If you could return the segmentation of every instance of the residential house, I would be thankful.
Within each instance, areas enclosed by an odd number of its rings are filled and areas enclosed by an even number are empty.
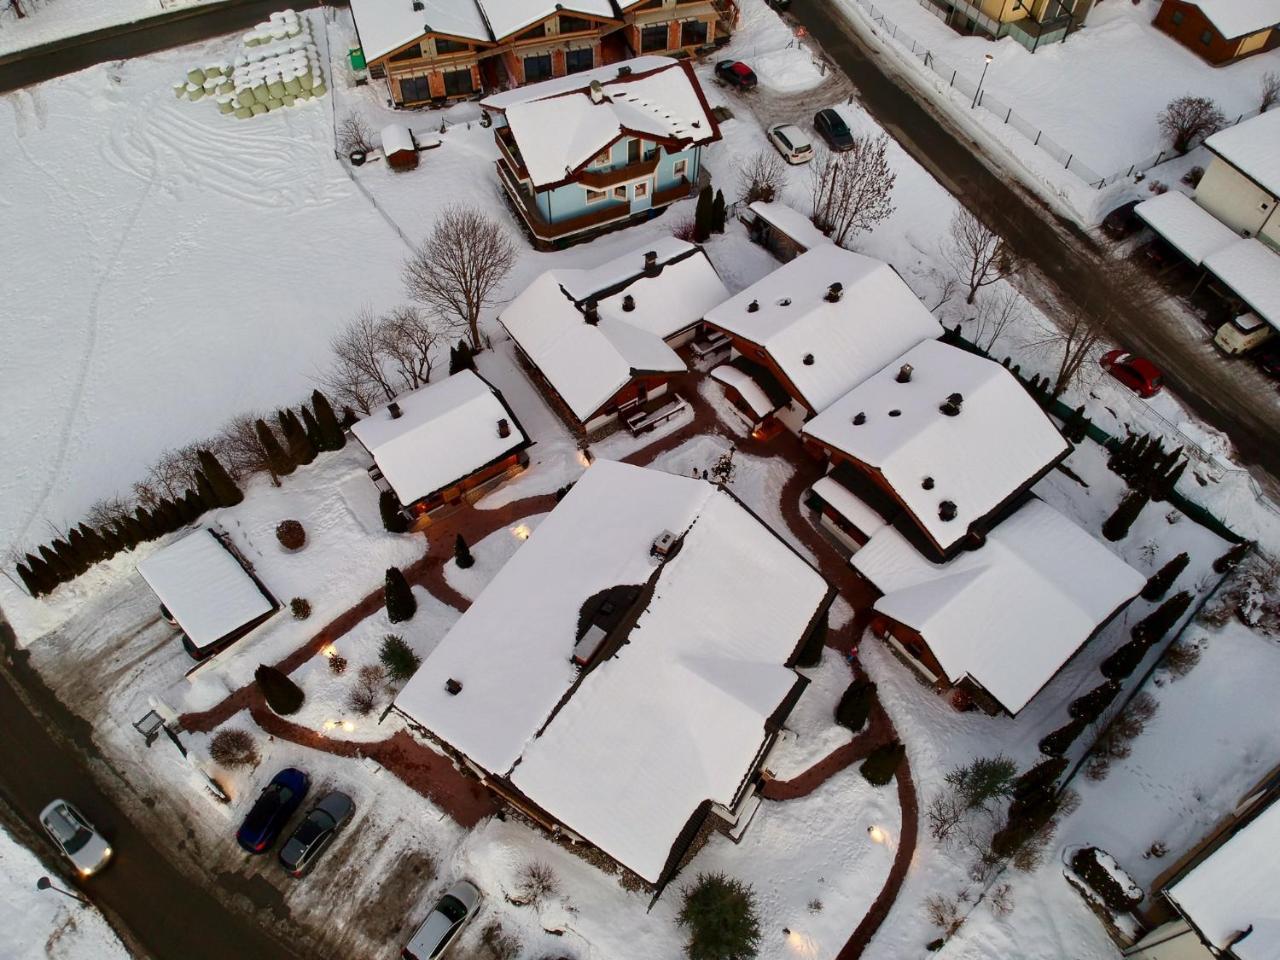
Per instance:
[[[680,51],[692,52],[728,39],[738,19],[739,13],[736,0],[617,0],[625,21],[625,43],[630,50],[642,55],[670,54]]]
[[[209,529],[201,529],[161,548],[138,563],[137,569],[160,601],[162,616],[181,630],[183,646],[193,659],[204,660],[244,637],[280,609],[280,605],[255,575],[227,538]]]
[[[584,434],[606,429],[620,420],[635,432],[650,429],[688,406],[669,389],[672,378],[688,370],[675,348],[689,342],[706,311],[730,295],[701,247],[668,236],[590,269],[554,269],[543,273],[502,311],[498,320],[514,342],[520,359],[551,404],[572,427]]]
[[[1270,960],[1280,954],[1280,869],[1274,852],[1280,847],[1280,770],[1275,768],[1241,798],[1236,807],[1199,845],[1154,883],[1162,895],[1155,911],[1166,919],[1124,952],[1124,956],[1140,960]]]
[[[701,480],[600,460],[588,469],[446,634],[395,700],[395,709],[517,812],[567,842],[596,849],[645,887],[660,892],[715,826],[738,840],[760,803],[755,792],[762,762],[808,682],[794,668],[807,643],[820,642],[834,591],[814,568],[723,488]]]
[[[706,323],[731,338],[734,358],[746,357],[750,364],[735,364],[739,373],[751,377],[759,389],[745,396],[738,376],[718,368],[712,375],[728,385],[727,396],[750,426],[761,436],[782,425],[798,434],[803,424],[859,383],[920,342],[940,336],[943,329],[889,264],[827,243],[810,249],[707,313]],[[775,405],[785,395],[785,404]]]
[[[425,528],[446,509],[478,498],[528,466],[527,448],[533,443],[499,392],[473,371],[466,370],[399,396],[397,400],[378,408],[352,426],[352,433],[373,459],[370,475],[379,488],[391,490],[415,529]]]
[[[897,528],[883,525],[851,559],[852,566],[882,594],[874,605],[872,628],[938,690],[960,689],[962,702],[971,701],[988,712],[1016,715],[1065,664],[1142,590],[1146,579],[1058,511],[1034,497],[988,533],[982,545],[939,564],[926,559]]]
[[[692,194],[701,172],[702,147],[720,139],[718,127],[689,61],[647,56],[620,64],[513,90],[486,98],[481,105],[495,117],[495,137],[499,146],[498,177],[514,210],[537,246],[559,246],[657,215],[666,206]]]
[[[1153,24],[1213,65],[1226,64],[1280,45],[1280,2],[1276,0],[1163,0]]]
[[[961,33],[982,35],[994,40],[1009,36],[1034,53],[1040,46],[1061,41],[1084,22],[1092,8],[1094,0],[971,0],[928,0],[944,21]]]
[[[925,340],[858,385],[805,425],[802,436],[823,450],[833,468],[849,467],[822,478],[813,488],[823,524],[845,545],[854,551],[890,521],[929,559],[940,563],[962,550],[981,545],[989,531],[1025,500],[1031,487],[1066,457],[1072,447],[1015,376],[997,362],[937,340]],[[877,490],[879,510],[864,503],[848,507],[870,488]]]
[[[1256,237],[1274,250],[1280,251],[1280,216],[1276,213],[1280,194],[1280,108],[1262,114],[1211,135],[1204,144],[1214,156],[1196,189],[1195,198],[1198,204],[1231,229],[1244,237]],[[1280,11],[1280,0],[1275,4]]]

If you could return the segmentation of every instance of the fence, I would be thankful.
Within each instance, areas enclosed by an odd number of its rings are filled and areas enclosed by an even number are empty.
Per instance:
[[[977,80],[961,73],[958,67],[937,56],[925,45],[916,40],[891,20],[869,0],[852,1],[888,36],[943,81],[947,87],[957,90],[970,100],[973,108],[982,108],[1019,133],[1088,186],[1100,190],[1123,179],[1142,173],[1175,156],[1175,151],[1165,150],[1106,176],[1100,174],[1077,157],[1074,151],[1056,142],[1041,129],[1015,112],[1010,105],[1000,100],[983,88],[981,78]],[[998,35],[1001,25],[979,13],[970,12],[972,8],[961,0],[947,0],[993,35]],[[945,22],[950,15],[931,0],[916,0],[922,8]],[[1232,126],[1261,112],[1254,110],[1239,115],[1226,126]]]

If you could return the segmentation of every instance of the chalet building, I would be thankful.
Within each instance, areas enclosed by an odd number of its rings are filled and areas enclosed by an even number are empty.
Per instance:
[[[939,564],[928,561],[897,528],[885,524],[852,557],[853,568],[882,594],[874,605],[872,628],[938,690],[960,689],[963,698],[991,713],[1017,714],[1058,671],[1141,591],[1146,579],[1062,514],[1034,497],[986,535],[983,545]]]
[[[565,841],[594,847],[656,893],[668,883],[713,828],[739,840],[760,803],[756,792],[761,764],[808,681],[794,669],[805,644],[821,641],[834,591],[814,568],[724,489],[709,482],[601,460],[589,468],[444,637],[395,700],[395,709],[517,812]]]
[[[280,604],[257,578],[227,537],[203,528],[158,550],[139,562],[137,569],[160,601],[163,617],[182,631],[182,644],[192,659],[203,660],[221,651],[248,634],[280,609]]]
[[[1280,926],[1277,922],[1277,889],[1280,885],[1280,869],[1274,852],[1280,847],[1280,770],[1274,769],[1243,796],[1233,811],[1187,855],[1153,884],[1161,895],[1154,912],[1158,925],[1123,953],[1138,960],[1267,960],[1280,954]]]
[[[981,546],[990,530],[1024,501],[1031,487],[1069,454],[1071,446],[1017,379],[999,363],[936,340],[925,340],[861,383],[805,425],[802,436],[822,449],[833,468],[849,467],[825,478],[813,489],[823,524],[849,549],[856,550],[887,522],[892,522],[930,561],[943,562],[965,549]],[[870,488],[878,492],[877,509],[864,504],[850,505]]]
[[[391,489],[416,531],[424,528],[452,508],[480,497],[524,469],[528,463],[527,448],[533,444],[500,393],[473,371],[466,370],[402,395],[395,401],[377,409],[352,427],[352,433],[374,461],[369,474],[379,489]]]
[[[1210,63],[1216,65],[1231,63],[1248,56],[1280,46],[1280,3],[1275,0],[1163,0],[1154,20],[1155,26]]]
[[[717,368],[711,375],[726,384],[726,396],[758,436],[784,427],[798,434],[804,423],[859,383],[920,342],[940,336],[943,329],[889,264],[827,243],[809,250],[708,312],[705,323],[731,339],[733,360],[744,356],[751,364],[734,363],[736,373]],[[740,374],[751,377],[757,389],[745,388]],[[775,405],[784,394],[788,402]]]
[[[926,0],[941,11],[943,20],[959,32],[996,39],[1008,36],[1032,52],[1045,45],[1062,41],[1084,22],[1095,0],[971,0]]]
[[[688,405],[670,389],[672,380],[688,370],[675,348],[690,342],[705,313],[730,295],[701,247],[668,236],[591,269],[554,269],[543,273],[503,310],[498,320],[514,342],[519,359],[539,388],[570,426],[585,435],[621,424],[634,432],[643,432],[680,413]]]
[[[409,107],[492,92],[584,72],[642,54],[692,53],[727,41],[739,14],[734,0],[639,0],[630,4],[604,0],[576,0],[554,3],[543,0],[353,0],[351,6],[360,44],[371,78],[385,83],[390,101],[396,106]]]

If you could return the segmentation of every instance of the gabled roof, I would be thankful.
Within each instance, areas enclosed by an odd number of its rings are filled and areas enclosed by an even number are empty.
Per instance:
[[[833,242],[815,226],[810,219],[786,204],[779,201],[755,201],[748,206],[750,210],[807,250]]]
[[[1280,0],[1187,0],[1199,8],[1225,39],[1233,39],[1280,24]]]
[[[891,362],[805,425],[804,434],[877,471],[940,550],[946,551],[964,538],[970,526],[1027,486],[1070,450],[1070,446],[1035,401],[1010,372],[998,363],[936,340],[926,340]],[[947,415],[941,408],[954,394],[960,395],[959,414]],[[942,521],[938,508],[945,500],[956,505],[955,518]],[[909,382],[897,382],[903,365],[912,367]]]
[[[1194,265],[1199,266],[1207,255],[1239,241],[1237,234],[1189,197],[1177,191],[1171,190],[1139,203],[1134,209],[1135,213],[1157,233],[1172,245]]]
[[[352,13],[366,60],[371,61],[419,39],[429,32],[487,43],[493,40],[476,0],[419,0],[424,9],[414,10],[414,0],[351,0]]]
[[[613,20],[618,18],[610,0],[564,0],[558,3],[553,0],[478,0],[496,40],[502,41],[527,28],[558,13],[571,14],[583,14],[599,18]],[[453,0],[458,3],[471,2],[471,0]]]
[[[352,427],[353,434],[365,446],[402,504],[407,505],[438,491],[530,443],[496,391],[475,372],[466,370],[397,397],[402,416],[392,419],[388,406],[379,407]],[[499,420],[506,420],[511,431],[507,437],[500,437],[497,427]]]
[[[137,565],[139,572],[197,649],[206,647],[276,609],[274,605],[236,558],[210,530],[202,529],[154,552]]]
[[[1280,329],[1280,254],[1270,248],[1256,238],[1236,239],[1232,244],[1209,254],[1202,265],[1210,271],[1265,321],[1275,328]]]
[[[564,182],[622,136],[631,135],[681,146],[709,143],[719,138],[718,128],[689,63],[668,58],[646,57],[522,87],[483,100],[482,107],[503,111],[527,171],[535,187],[546,187]],[[590,92],[593,80],[601,85],[602,95],[594,100]]]
[[[704,801],[730,804],[767,738],[766,722],[801,679],[785,664],[831,594],[822,577],[727,493],[707,482],[601,460],[591,467],[456,623],[397,698],[397,707],[485,770],[509,779],[528,799],[644,878],[656,883],[684,826]],[[583,603],[613,586],[650,584],[636,622],[614,653],[580,676],[572,661]],[[680,550],[663,564],[651,556],[652,541],[665,530],[684,536]],[[456,696],[445,691],[448,678],[463,684]]]
[[[685,254],[666,262],[656,276],[640,276],[612,295],[598,299],[598,311],[601,317],[612,319],[649,332],[665,339],[689,328],[701,320],[710,309],[727,299],[731,295],[703,250],[686,243],[690,250]],[[638,250],[625,256],[626,262],[633,264],[642,253]]]
[[[889,264],[830,244],[810,249],[706,314],[709,323],[764,348],[800,394],[800,400],[814,411],[821,411],[853,387],[920,342],[940,336],[943,329]],[[842,285],[841,297],[834,303],[827,299],[828,289],[834,282]]]
[[[1274,195],[1280,196],[1280,109],[1273,109],[1213,134],[1205,142],[1207,148]],[[1274,0],[1279,8],[1280,0]]]
[[[993,530],[981,548],[962,553],[944,564],[931,564],[892,526],[881,527],[852,558],[851,564],[883,593],[874,609],[919,632],[952,683],[970,676],[1011,713],[1017,713],[1103,623],[1142,589],[1146,579],[1058,511],[1039,500],[1031,500]]]

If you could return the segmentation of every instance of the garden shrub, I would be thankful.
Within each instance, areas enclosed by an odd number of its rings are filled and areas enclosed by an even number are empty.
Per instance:
[[[279,523],[276,529],[277,539],[284,548],[292,551],[301,549],[305,545],[306,537],[303,525],[298,520],[288,519]]]
[[[868,782],[876,786],[884,786],[892,779],[905,755],[905,748],[899,741],[892,741],[874,749],[863,762],[859,770]]]
[[[842,696],[836,708],[835,717],[837,723],[855,732],[860,731],[866,724],[872,707],[875,703],[876,685],[869,680],[855,679],[850,684]]]

